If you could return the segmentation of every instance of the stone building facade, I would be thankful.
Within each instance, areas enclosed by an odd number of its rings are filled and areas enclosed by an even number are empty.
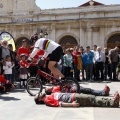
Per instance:
[[[103,4],[95,5],[96,2],[93,1],[92,0],[86,4],[78,7],[73,7],[73,8],[61,8],[61,9],[45,9],[45,10],[42,10],[35,4],[35,0],[0,0],[0,34],[1,32],[6,31],[8,32],[11,33],[15,40],[17,46],[19,46],[21,42],[22,39],[25,38],[29,40],[30,36],[36,32],[39,34],[42,29],[43,31],[48,33],[48,36],[50,39],[54,40],[63,46],[68,46],[68,47],[75,46],[75,45],[80,44],[80,46],[86,47],[85,46],[89,45],[92,47],[95,44],[102,46],[103,48],[108,46],[110,48],[114,47],[115,45],[120,45],[120,5],[103,5]],[[93,2],[93,4],[90,3],[92,1]]]

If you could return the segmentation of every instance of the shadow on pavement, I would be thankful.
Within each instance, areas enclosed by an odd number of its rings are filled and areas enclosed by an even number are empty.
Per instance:
[[[14,97],[4,96],[0,96],[0,101],[2,99],[4,101],[15,101],[22,100]]]

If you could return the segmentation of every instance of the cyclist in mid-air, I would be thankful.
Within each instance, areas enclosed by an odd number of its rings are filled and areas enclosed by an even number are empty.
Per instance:
[[[62,55],[63,51],[62,47],[60,45],[53,41],[48,39],[49,38],[41,38],[37,40],[34,46],[34,48],[29,58],[27,59],[31,61],[35,58],[34,57],[38,51],[39,49],[44,51],[45,52],[42,58],[40,58],[44,60],[49,54],[49,62],[48,67],[51,71],[53,74],[55,78],[61,77],[61,79],[65,79],[65,77],[55,66],[56,63],[59,62],[60,59]]]

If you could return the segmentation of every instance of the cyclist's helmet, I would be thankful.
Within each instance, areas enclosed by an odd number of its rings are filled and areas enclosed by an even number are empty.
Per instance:
[[[31,44],[32,43],[35,43],[38,39],[38,34],[36,33],[32,35],[30,39]]]

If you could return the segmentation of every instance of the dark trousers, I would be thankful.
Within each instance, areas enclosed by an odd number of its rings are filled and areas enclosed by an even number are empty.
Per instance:
[[[112,62],[112,64],[110,64],[110,79],[112,79],[112,72],[113,74],[113,80],[116,80],[116,74],[117,62]]]
[[[99,76],[102,81],[104,79],[103,70],[103,62],[96,62],[96,77],[97,81],[99,78]],[[99,75],[99,73],[100,73],[100,74]]]
[[[70,73],[71,67],[64,66],[64,73],[65,77],[70,77],[72,75]]]
[[[90,63],[85,65],[86,76],[86,80],[92,79],[93,75],[93,63]]]
[[[96,79],[96,63],[93,63],[93,75],[95,81]]]
[[[85,88],[81,86],[80,87],[80,93],[89,94],[97,96],[105,96],[105,91],[103,90],[94,90],[90,88]]]
[[[12,74],[4,74],[5,79],[10,81],[11,83],[12,79]]]
[[[74,77],[76,80],[80,80],[80,75],[79,77],[80,73],[80,70],[78,70],[77,65],[78,64],[74,64]]]
[[[104,73],[104,77],[106,80],[108,75],[109,77],[109,68],[108,70],[109,64],[107,63],[105,63],[105,67],[104,71],[105,69]]]

